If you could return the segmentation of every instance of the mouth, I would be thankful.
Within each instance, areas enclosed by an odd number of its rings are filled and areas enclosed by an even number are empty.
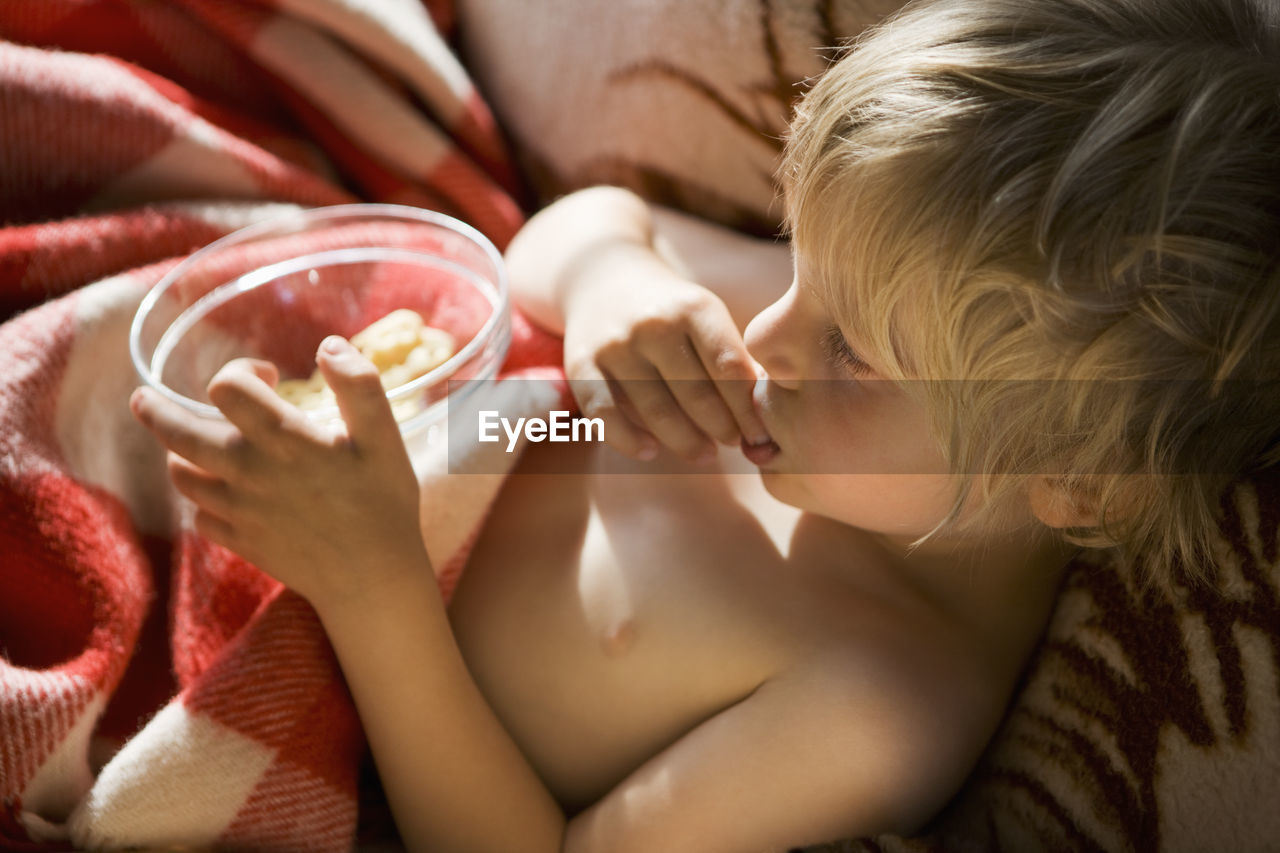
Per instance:
[[[779,455],[781,448],[776,442],[770,439],[764,442],[752,444],[744,437],[741,442],[741,449],[745,457],[753,464],[759,466],[765,465]],[[757,380],[753,389],[752,397],[757,413],[763,421],[764,412],[767,407],[766,401],[768,378],[762,373]]]
[[[781,450],[777,443],[770,441],[759,444],[748,444],[745,438],[740,443],[742,452],[749,462],[759,467],[767,464],[777,457]]]

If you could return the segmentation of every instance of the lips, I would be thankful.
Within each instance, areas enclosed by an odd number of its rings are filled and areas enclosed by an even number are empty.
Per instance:
[[[745,457],[754,465],[760,466],[770,463],[782,450],[777,443],[771,440],[759,443],[752,444],[744,437],[741,441],[741,449]],[[758,416],[763,420],[764,410],[766,406],[768,379],[761,368],[758,377],[753,389],[752,397]]]
[[[766,465],[776,457],[781,451],[779,445],[772,441],[759,444],[748,444],[744,437],[740,444],[744,456],[753,464],[759,466]]]

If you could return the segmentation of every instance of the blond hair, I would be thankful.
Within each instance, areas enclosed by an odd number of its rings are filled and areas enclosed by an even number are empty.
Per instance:
[[[1065,496],[1097,512],[1098,524],[1066,531],[1076,544],[1116,548],[1144,580],[1166,583],[1179,576],[1209,577],[1218,508],[1230,481],[1276,463],[1280,395],[1280,323],[1280,11],[1262,0],[947,0],[910,7],[860,40],[802,99],[788,138],[782,171],[793,243],[851,339],[895,378],[917,387],[934,413],[935,429],[954,471],[995,475],[969,478],[942,527],[953,523],[976,483],[988,507],[996,507],[1030,476],[1051,473]]]

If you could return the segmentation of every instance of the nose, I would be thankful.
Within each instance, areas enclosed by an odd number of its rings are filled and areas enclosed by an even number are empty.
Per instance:
[[[766,370],[770,380],[790,390],[795,390],[803,376],[803,336],[797,303],[798,287],[794,281],[785,294],[758,314],[749,322],[743,336],[750,355]]]

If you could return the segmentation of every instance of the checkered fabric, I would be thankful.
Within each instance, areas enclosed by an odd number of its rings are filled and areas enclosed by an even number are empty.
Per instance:
[[[131,419],[126,400],[137,382],[127,352],[128,326],[142,297],[178,259],[221,235],[284,210],[361,200],[418,205],[458,216],[503,245],[521,223],[514,176],[489,112],[449,47],[450,3],[395,0],[8,0],[0,9],[0,335],[0,847],[40,849],[172,846],[314,851],[350,849],[355,840],[358,768],[364,749],[359,723],[320,625],[307,603],[229,552],[209,544],[184,527],[158,445]],[[517,318],[507,372],[559,364],[558,344]],[[461,544],[442,564],[446,595],[462,563]],[[459,527],[478,525],[484,500],[469,517],[451,519]]]

